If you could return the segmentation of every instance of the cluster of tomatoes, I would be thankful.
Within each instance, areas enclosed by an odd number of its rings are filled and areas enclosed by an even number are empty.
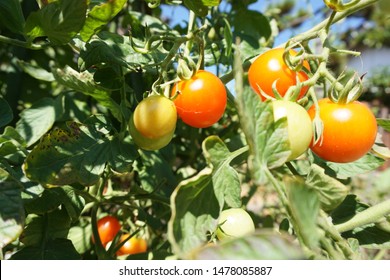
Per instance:
[[[108,244],[112,242],[121,229],[121,225],[119,221],[115,216],[108,215],[98,220],[97,225],[98,233],[103,247],[107,247]],[[125,233],[120,236],[119,243],[124,242],[122,246],[116,251],[116,255],[118,256],[134,254],[142,253],[147,251],[147,242],[145,239],[134,236],[130,237],[130,233]]]
[[[342,103],[336,103],[327,98],[318,101],[319,116],[322,123],[322,133],[317,141],[313,141],[313,120],[316,114],[316,109],[314,105],[307,111],[296,102],[284,100],[273,101],[274,116],[275,120],[283,117],[287,117],[289,139],[291,154],[289,160],[295,159],[309,148],[318,156],[324,160],[341,163],[351,162],[357,160],[366,154],[372,147],[375,142],[377,131],[377,124],[375,116],[366,105],[357,101]],[[249,83],[255,92],[264,100],[265,96],[274,97],[275,89],[282,98],[291,86],[297,85],[297,81],[303,82],[309,79],[308,75],[303,69],[297,72],[292,71],[286,64],[283,58],[285,50],[281,48],[276,48],[267,51],[259,56],[252,64],[248,72]],[[308,87],[301,87],[298,95],[298,99],[302,98],[308,91]],[[309,63],[303,61],[303,67],[310,71]],[[297,52],[290,50],[290,55],[295,56]]]
[[[131,118],[129,125],[130,133],[135,143],[141,148],[147,150],[157,150],[167,145],[173,137],[177,121],[177,115],[181,118],[184,123],[192,127],[199,128],[204,128],[209,127],[216,123],[223,116],[227,102],[227,94],[225,86],[219,78],[209,71],[198,70],[193,77],[188,80],[182,80],[173,86],[170,98],[158,94],[151,95],[141,101],[137,106]]]
[[[309,148],[319,157],[328,161],[343,163],[355,161],[367,153],[375,142],[377,131],[376,118],[367,106],[357,101],[342,103],[336,103],[327,98],[318,101],[319,114],[323,129],[318,141],[313,141],[313,120],[316,115],[316,109],[314,105],[307,110],[296,102],[285,99],[281,99],[272,101],[275,121],[283,117],[287,118],[290,147],[291,154],[287,160],[293,160],[301,155]],[[138,104],[130,121],[129,128],[135,143],[141,148],[147,150],[157,150],[167,145],[171,140],[174,134],[178,116],[187,125],[198,128],[206,128],[219,121],[225,111],[227,100],[227,93],[224,85],[218,77],[208,71],[200,70],[189,80],[182,80],[173,86],[170,98],[160,95],[151,95],[143,100]],[[282,48],[276,48],[267,51],[260,55],[252,64],[248,72],[248,79],[252,88],[264,100],[274,97],[276,92],[282,98],[290,88],[309,79],[310,66],[306,60],[302,64],[302,69],[298,71],[291,70],[286,64],[283,56],[286,51]],[[308,86],[299,86],[296,95],[298,100],[307,94]],[[296,51],[290,49],[289,53],[293,57],[297,55]]]

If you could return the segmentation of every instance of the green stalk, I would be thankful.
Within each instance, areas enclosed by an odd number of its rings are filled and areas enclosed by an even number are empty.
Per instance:
[[[40,50],[50,45],[51,44],[45,43],[47,44],[36,44],[23,41],[17,39],[13,39],[2,35],[0,35],[0,42],[24,48],[35,50]]]
[[[335,226],[338,231],[341,232],[345,232],[361,226],[377,222],[382,218],[390,214],[390,199],[389,199],[371,207],[357,214],[351,219],[346,222],[339,224]]]

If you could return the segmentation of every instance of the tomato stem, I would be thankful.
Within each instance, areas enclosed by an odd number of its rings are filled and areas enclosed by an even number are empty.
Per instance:
[[[368,224],[375,223],[384,218],[385,216],[390,214],[390,199],[389,199],[371,207],[357,214],[352,218],[346,222],[336,225],[336,229],[340,232],[345,232]]]

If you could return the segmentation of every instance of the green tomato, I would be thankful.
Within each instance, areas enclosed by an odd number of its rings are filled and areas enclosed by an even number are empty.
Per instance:
[[[175,104],[169,99],[164,96],[160,95],[152,95],[147,97],[140,102],[135,109],[133,116],[134,125],[138,132],[143,136],[150,139],[159,139],[164,137],[170,134],[175,129],[177,120],[177,113]]]
[[[275,121],[285,117],[287,118],[288,128],[288,137],[290,146],[291,154],[287,160],[289,161],[295,159],[304,153],[308,148],[311,142],[313,137],[312,122],[310,117],[307,111],[303,107],[296,103],[291,101],[281,100],[277,100],[272,102],[273,106],[274,116]]]
[[[227,240],[247,235],[255,231],[255,227],[252,219],[250,215],[244,210],[240,208],[231,208],[221,212],[218,222],[219,225],[216,231],[216,234],[219,240]]]
[[[131,135],[134,142],[139,148],[150,151],[154,150],[158,150],[164,147],[169,144],[173,137],[175,130],[175,128],[171,131],[164,135],[158,138],[149,138],[142,135],[136,128],[134,124],[133,117],[131,117],[129,123],[129,127],[130,135]]]

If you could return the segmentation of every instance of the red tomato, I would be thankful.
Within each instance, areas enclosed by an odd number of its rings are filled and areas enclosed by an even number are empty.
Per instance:
[[[200,69],[190,80],[183,80],[179,82],[173,87],[171,95],[174,96],[178,91],[179,93],[174,102],[179,116],[187,125],[198,128],[203,128],[211,126],[218,121],[223,116],[227,102],[227,94],[225,86],[217,76],[209,72]]]
[[[260,89],[268,95],[274,97],[272,86],[276,81],[276,88],[280,95],[284,96],[289,88],[290,87],[296,85],[297,76],[300,82],[306,81],[309,77],[304,71],[294,72],[286,65],[283,59],[283,54],[285,50],[282,48],[276,48],[267,51],[260,55],[251,65],[248,71],[248,80],[253,90],[264,100],[266,99],[261,93]],[[308,87],[302,87],[299,94],[298,99],[302,98],[308,90]],[[309,70],[310,67],[307,61],[304,61],[303,66]],[[290,54],[294,56],[298,53],[294,50],[290,50]]]
[[[121,225],[118,219],[113,216],[108,215],[98,220],[97,225],[99,236],[104,247],[108,244],[107,243],[112,241],[121,228]]]
[[[147,251],[147,243],[145,239],[139,238],[138,238],[134,236],[129,239],[121,246],[117,252],[116,251],[117,256],[125,255],[142,253]],[[122,242],[130,236],[130,234],[125,234],[121,236],[120,241],[121,242]]]
[[[366,154],[371,148],[375,142],[377,131],[377,124],[375,116],[367,106],[357,101],[345,104],[334,103],[330,99],[326,98],[319,101],[320,117],[323,123],[324,128],[321,140],[315,145],[311,144],[311,150],[317,155],[323,159],[329,161],[341,163],[351,162],[357,160]],[[312,119],[314,119],[315,113],[315,108],[313,105],[308,112]]]

